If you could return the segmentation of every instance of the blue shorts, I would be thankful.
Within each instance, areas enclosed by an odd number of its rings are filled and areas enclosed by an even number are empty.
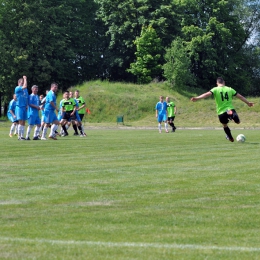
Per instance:
[[[58,121],[55,111],[49,110],[45,110],[43,121],[45,123],[50,124],[57,120]]]
[[[39,115],[30,115],[28,118],[28,124],[31,125],[40,125],[41,123],[41,121]]]
[[[16,117],[14,118],[11,114],[7,113],[9,114],[7,115],[9,120],[13,123],[15,122],[19,122],[18,121]]]
[[[158,118],[158,122],[167,121],[167,119],[166,114],[159,114],[157,120]]]
[[[26,121],[28,117],[27,115],[27,111],[26,107],[20,107],[16,106],[15,110],[16,120],[20,121],[21,120]]]
[[[79,122],[81,122],[81,119],[78,113],[78,111],[76,111],[75,116],[76,116],[76,120]]]

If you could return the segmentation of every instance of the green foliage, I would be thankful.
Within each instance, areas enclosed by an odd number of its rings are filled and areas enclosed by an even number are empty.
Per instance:
[[[136,62],[130,64],[130,69],[126,70],[137,76],[137,82],[141,84],[144,83],[149,83],[152,79],[161,75],[162,66],[159,63],[161,56],[160,54],[162,50],[161,39],[157,35],[156,31],[150,26],[148,27],[143,27],[139,38],[138,36],[134,43],[135,43],[137,51],[135,52],[136,58]]]
[[[191,65],[190,54],[190,53],[184,42],[179,38],[176,38],[172,43],[172,44],[171,48],[167,49],[166,52],[165,58],[166,62],[164,66],[163,67],[164,71],[164,75],[172,85],[173,85],[174,89],[183,90],[188,86],[193,86],[194,82],[193,76],[190,70]]]
[[[90,52],[95,48],[97,48],[96,43],[98,39],[93,37],[94,26],[90,26],[94,19],[95,13],[95,6],[93,1],[72,0],[66,1],[32,1],[26,2],[20,0],[16,1],[0,1],[0,65],[0,84],[3,92],[10,96],[18,79],[23,75],[28,76],[29,85],[37,83],[42,91],[49,87],[51,81],[57,81],[63,89],[88,78],[93,78],[91,71],[87,73],[88,64],[93,66],[100,58],[100,53]]]

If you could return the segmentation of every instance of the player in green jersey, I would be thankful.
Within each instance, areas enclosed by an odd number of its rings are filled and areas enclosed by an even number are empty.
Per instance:
[[[68,134],[65,124],[66,126],[66,123],[76,119],[75,115],[76,111],[76,103],[74,99],[69,97],[69,91],[65,91],[64,94],[64,98],[62,101],[61,108],[62,106],[62,116],[61,125],[64,132],[64,135],[62,136],[68,136]]]
[[[191,98],[191,101],[195,102],[195,101],[206,98],[212,95],[213,95],[216,103],[216,108],[219,119],[223,126],[223,128],[226,134],[226,137],[229,141],[234,142],[234,139],[228,126],[228,124],[229,120],[233,120],[235,123],[240,124],[240,120],[237,113],[232,104],[233,95],[234,96],[235,96],[245,103],[250,107],[251,107],[255,104],[253,102],[249,102],[245,97],[238,93],[232,88],[225,85],[225,81],[222,77],[218,77],[216,82],[217,86],[213,88],[209,91],[199,96]]]
[[[170,101],[170,98],[168,97],[166,97],[167,106],[168,118],[167,120],[169,125],[172,127],[172,132],[175,132],[176,128],[174,124],[174,120],[177,112],[177,108],[175,104],[173,103],[175,102]]]

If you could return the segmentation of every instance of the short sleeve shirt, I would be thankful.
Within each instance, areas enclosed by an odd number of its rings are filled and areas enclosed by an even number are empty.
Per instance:
[[[217,114],[219,115],[224,113],[228,110],[234,109],[234,108],[232,104],[233,95],[234,97],[237,93],[233,88],[226,86],[218,86],[213,88],[209,91],[214,95],[215,103],[216,101],[216,106]]]
[[[157,103],[155,108],[158,112],[160,114],[166,114],[167,108],[167,104],[164,100],[164,102],[159,102]]]

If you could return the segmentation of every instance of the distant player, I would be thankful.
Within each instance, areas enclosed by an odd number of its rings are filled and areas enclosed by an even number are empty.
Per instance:
[[[74,99],[74,98],[69,97],[69,92],[67,91],[65,91],[63,97],[64,95],[64,99],[61,101],[62,113],[61,125],[64,132],[63,136],[68,136],[67,128],[66,127],[66,123],[71,121],[72,120],[76,121],[76,103]]]
[[[167,120],[169,125],[172,127],[172,132],[175,132],[176,128],[174,124],[174,122],[175,116],[177,112],[177,108],[175,104],[173,103],[175,102],[170,101],[170,98],[168,97],[166,97],[167,106],[168,118]]]
[[[18,135],[17,134],[17,131],[18,121],[15,114],[16,102],[17,99],[15,94],[14,93],[13,98],[10,102],[8,107],[8,111],[7,114],[8,118],[12,123],[9,134],[10,137],[13,137],[13,133],[14,131],[14,136]]]
[[[37,85],[33,85],[31,89],[32,91],[33,92],[29,95],[28,108],[28,124],[26,136],[26,140],[30,140],[30,134],[33,127],[35,126],[34,134],[33,136],[33,140],[40,140],[39,136],[41,124],[41,120],[39,116],[39,111],[41,110],[40,105],[40,100],[38,94],[38,87]]]
[[[51,123],[51,131],[49,135],[49,139],[56,140],[57,140],[55,132],[58,128],[59,124],[60,124],[58,120],[55,112],[57,111],[58,112],[59,110],[56,105],[56,96],[55,94],[58,90],[58,85],[57,83],[53,83],[52,82],[50,91],[47,93],[46,98],[44,113],[44,126],[42,134],[41,140],[46,140],[47,130]]]
[[[18,127],[18,140],[25,140],[24,135],[25,121],[26,123],[27,117],[28,98],[27,81],[27,77],[25,76],[24,75],[22,79],[21,77],[18,81],[18,85],[15,89],[15,93],[17,98],[16,105],[15,114],[18,121],[19,122]]]
[[[160,96],[159,101],[156,105],[155,107],[156,111],[156,119],[157,117],[159,133],[161,133],[162,129],[161,123],[164,122],[165,124],[165,130],[167,134],[168,132],[167,115],[167,104],[164,100],[163,96]]]
[[[244,97],[238,93],[232,88],[225,85],[225,81],[222,77],[218,77],[216,81],[217,87],[212,88],[211,90],[199,96],[191,98],[191,101],[195,102],[195,101],[206,98],[212,95],[213,95],[216,103],[216,107],[218,116],[220,122],[223,126],[223,128],[226,134],[226,139],[234,143],[234,139],[228,126],[228,122],[231,120],[238,124],[240,123],[240,120],[236,111],[233,106],[232,102],[233,96],[235,96],[245,103],[250,107],[251,107],[255,104],[251,102],[250,102]]]

